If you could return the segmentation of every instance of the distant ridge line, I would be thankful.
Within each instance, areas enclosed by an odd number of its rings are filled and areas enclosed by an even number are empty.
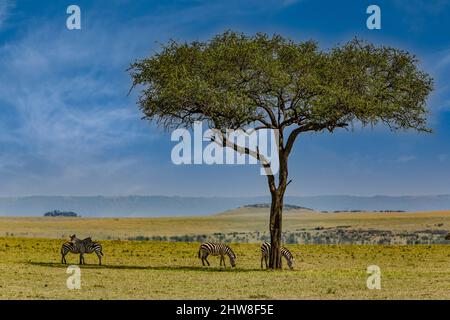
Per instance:
[[[134,195],[130,196],[37,196],[15,197],[0,197],[0,216],[41,216],[46,212],[53,210],[70,211],[76,212],[83,217],[113,217],[124,216],[137,217],[211,215],[251,204],[270,204],[270,196],[244,197],[194,197],[172,196],[151,196]],[[291,206],[306,208],[312,208],[317,211],[351,211],[356,209],[370,211],[396,210],[401,211],[435,211],[450,210],[450,195],[420,196],[361,196],[327,195],[325,196],[285,196],[285,202]]]
[[[303,210],[314,211],[314,209],[309,208],[296,205],[286,204],[283,205],[283,210]],[[271,204],[267,203],[261,203],[257,204],[252,204],[241,206],[244,208],[270,208],[271,206]]]

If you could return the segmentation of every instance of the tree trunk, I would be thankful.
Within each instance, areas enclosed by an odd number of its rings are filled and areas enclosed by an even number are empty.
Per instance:
[[[282,148],[280,148],[279,155],[280,164],[279,179],[279,184],[277,188],[271,190],[272,202],[271,204],[270,221],[271,247],[269,265],[271,269],[282,269],[281,254],[282,219],[282,215],[285,191],[287,187],[288,166],[287,165],[287,155]],[[283,146],[282,135],[280,141],[280,146]]]
[[[272,199],[270,215],[270,224],[271,246],[269,264],[269,268],[274,269],[282,269],[281,260],[281,246],[282,224],[282,219],[283,199],[284,195],[277,190],[277,191],[272,194]]]
[[[270,226],[269,224],[271,239],[271,246],[269,264],[269,268],[274,269],[281,269],[282,267],[281,253],[282,229],[282,215],[285,191],[289,182],[287,181],[288,173],[288,157],[289,153],[283,146],[283,134],[281,130],[279,133],[278,149],[279,165],[279,180],[278,187],[276,187],[273,177],[269,178],[269,186],[271,194]]]

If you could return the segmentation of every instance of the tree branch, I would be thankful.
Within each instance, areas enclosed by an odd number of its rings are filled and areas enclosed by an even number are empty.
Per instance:
[[[305,130],[304,126],[300,126],[302,127],[298,127],[291,132],[286,143],[285,150],[286,154],[289,155],[291,151],[295,141],[298,135]]]
[[[276,120],[275,116],[273,112],[270,108],[270,107],[267,106],[263,104],[261,104],[261,108],[262,108],[266,111],[268,115],[271,120],[272,125],[276,127],[278,126],[278,124]]]
[[[291,132],[288,138],[285,148],[287,155],[289,155],[291,151],[295,141],[298,135],[303,132],[310,131],[320,131],[326,129],[331,132],[337,128],[344,128],[348,126],[348,123],[340,122],[331,121],[321,124],[306,124],[298,127]]]
[[[241,154],[246,154],[251,156],[260,161],[265,171],[267,176],[272,176],[273,178],[273,173],[270,166],[270,162],[266,159],[266,157],[259,152],[259,148],[257,146],[257,150],[252,150],[247,147],[243,147],[231,141],[225,137],[225,139],[222,133],[220,133],[221,138],[222,136],[222,141],[219,141],[213,137],[212,140],[213,141],[222,147],[228,147]]]

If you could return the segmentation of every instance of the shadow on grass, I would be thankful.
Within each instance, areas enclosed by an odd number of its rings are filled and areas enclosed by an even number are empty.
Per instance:
[[[221,267],[217,267],[187,266],[146,266],[124,265],[100,265],[88,264],[80,266],[83,269],[105,269],[128,270],[145,270],[168,271],[188,271],[211,272],[248,272],[263,271],[263,270],[254,268],[250,269],[235,268],[231,269],[230,267],[225,268]],[[36,262],[28,261],[27,264],[37,266],[47,267],[62,268],[66,268],[70,265],[78,265],[69,263],[65,265],[60,263],[54,262]]]

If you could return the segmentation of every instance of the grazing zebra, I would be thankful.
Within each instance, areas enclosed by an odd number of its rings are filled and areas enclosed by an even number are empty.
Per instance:
[[[220,254],[220,266],[222,266],[222,261],[225,267],[225,255],[228,255],[232,267],[235,267],[236,256],[232,249],[228,246],[224,244],[220,243],[213,243],[207,242],[201,244],[198,254],[198,258],[202,260],[203,267],[205,264],[205,260],[209,267],[210,265],[207,259],[208,255],[216,256]]]
[[[268,261],[270,254],[271,244],[267,242],[263,242],[261,246],[261,251],[262,255],[261,260],[261,268],[263,268],[263,260],[265,261],[265,265],[267,269],[268,267]],[[285,247],[281,247],[281,253],[284,258],[285,258],[290,269],[293,270],[293,266],[294,258],[290,251],[286,248]]]
[[[66,260],[65,256],[70,252],[76,254],[80,254],[80,260],[79,264],[85,264],[84,255],[86,253],[91,253],[95,252],[99,260],[99,265],[101,265],[102,256],[103,256],[102,250],[102,246],[97,242],[93,242],[90,237],[82,240],[77,238],[75,234],[70,237],[72,242],[67,242],[63,244],[61,248],[62,262],[64,264],[66,264]]]

